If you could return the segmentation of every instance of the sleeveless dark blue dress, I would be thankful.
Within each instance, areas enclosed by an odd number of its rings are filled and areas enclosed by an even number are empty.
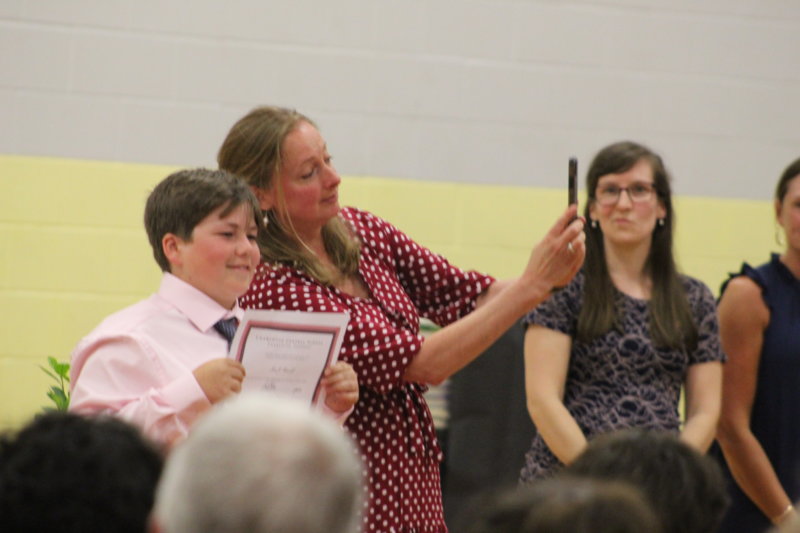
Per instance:
[[[780,260],[778,254],[772,254],[771,261],[755,269],[743,263],[741,273],[730,276],[746,275],[761,287],[763,298],[770,312],[770,322],[764,333],[764,339],[758,372],[756,391],[751,417],[751,430],[761,444],[789,498],[796,503],[800,498],[800,282]],[[732,477],[717,445],[712,453],[720,459],[728,480],[732,503],[718,531],[722,533],[760,533],[772,527],[770,521],[739,488]],[[720,293],[728,286],[726,281]]]

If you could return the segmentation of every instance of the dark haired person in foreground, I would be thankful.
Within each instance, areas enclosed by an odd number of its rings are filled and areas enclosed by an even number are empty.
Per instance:
[[[162,466],[162,454],[137,429],[123,421],[109,417],[88,418],[70,413],[54,412],[39,416],[17,433],[8,433],[0,436],[0,531],[11,533],[37,533],[48,532],[71,533],[144,533]]]
[[[660,533],[661,526],[647,499],[629,483],[565,477],[538,481],[528,486],[511,488],[476,498],[471,503],[471,511],[464,515],[464,522],[458,530],[465,533]]]
[[[590,442],[585,451],[562,472],[564,477],[574,476],[598,480],[627,482],[639,489],[648,500],[661,524],[663,533],[710,533],[715,531],[729,502],[721,472],[715,461],[684,442],[672,433],[641,429],[629,429],[600,436]]]

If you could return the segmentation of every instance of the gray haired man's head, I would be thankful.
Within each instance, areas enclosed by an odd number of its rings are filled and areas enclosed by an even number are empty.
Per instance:
[[[357,531],[362,497],[362,470],[354,445],[343,429],[308,406],[290,399],[266,394],[246,393],[218,405],[197,423],[188,438],[172,452],[159,485],[154,512],[154,525],[164,533],[317,533],[340,533]]]

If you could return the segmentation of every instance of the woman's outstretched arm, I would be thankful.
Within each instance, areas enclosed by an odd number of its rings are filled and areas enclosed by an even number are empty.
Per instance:
[[[410,381],[438,384],[477,357],[524,314],[535,307],[549,296],[553,288],[566,285],[578,271],[583,262],[585,251],[582,218],[571,221],[576,215],[576,208],[573,204],[562,214],[540,243],[535,246],[525,269],[519,278],[512,280],[481,303],[475,311],[429,336],[416,356],[406,369],[403,379]]]

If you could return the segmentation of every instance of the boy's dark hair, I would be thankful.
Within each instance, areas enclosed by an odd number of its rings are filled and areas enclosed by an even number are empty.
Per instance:
[[[67,533],[107,532],[128,533],[141,533],[145,531],[163,461],[162,454],[133,427],[123,421],[108,417],[88,418],[72,413],[54,412],[39,416],[16,434],[7,433],[0,436],[0,530],[18,533],[52,531]]]
[[[672,433],[643,429],[629,429],[596,437],[581,455],[563,471],[563,475],[587,477],[602,480],[625,481],[639,488],[648,499],[661,521],[664,533],[704,533],[715,531],[729,502],[725,481],[717,463],[680,440]]]
[[[253,215],[260,232],[263,226],[262,217],[258,202],[248,185],[242,180],[226,171],[198,168],[178,171],[168,176],[157,185],[147,199],[144,216],[144,223],[153,252],[156,261],[164,272],[171,271],[170,264],[162,248],[162,239],[166,234],[171,233],[186,241],[191,240],[194,228],[206,217],[216,209],[223,207],[221,216],[225,216],[242,204],[250,205]]]

